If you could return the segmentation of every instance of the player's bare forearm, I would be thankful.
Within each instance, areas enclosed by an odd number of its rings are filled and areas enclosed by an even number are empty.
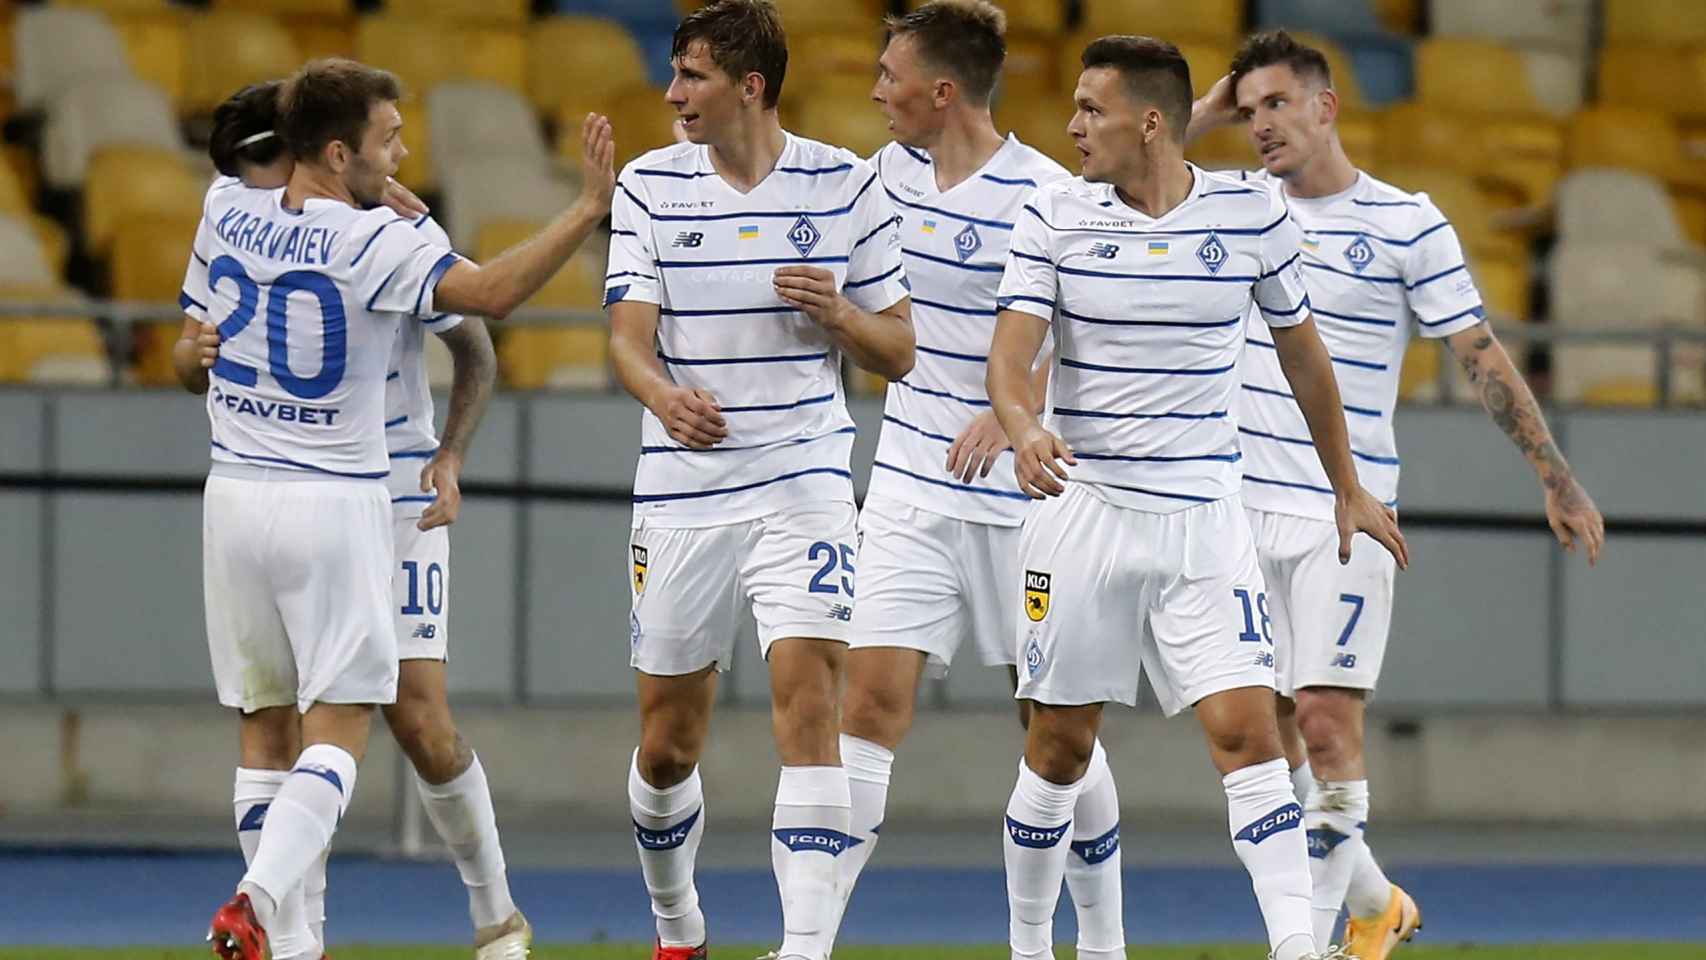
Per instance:
[[[452,354],[453,378],[446,421],[440,440],[440,449],[450,451],[464,460],[474,434],[489,404],[495,384],[497,364],[493,343],[484,323],[477,317],[464,317],[463,322],[439,337]]]
[[[1537,401],[1527,383],[1486,322],[1446,338],[1448,345],[1464,369],[1489,415],[1535,469],[1543,484],[1551,487],[1555,477],[1561,482],[1571,476],[1570,467],[1557,447]]]
[[[611,329],[609,354],[617,380],[627,392],[643,405],[657,414],[660,395],[674,385],[657,354],[656,338],[659,314],[658,304],[620,301],[610,307]]]
[[[1341,397],[1332,368],[1331,357],[1320,337],[1313,318],[1309,317],[1296,326],[1271,328],[1280,364],[1305,419],[1318,456],[1336,495],[1342,499],[1360,487],[1351,454]]]
[[[1233,89],[1229,74],[1221,77],[1204,96],[1193,102],[1191,114],[1184,141],[1188,144],[1213,130],[1237,122],[1238,118]]]
[[[1048,355],[1042,357],[1034,363],[1031,374],[1031,386],[1035,403],[1034,408],[1040,416],[1045,410],[1048,386],[1054,359],[1052,352]]]
[[[886,310],[873,313],[859,309],[848,302],[845,309],[835,312],[824,320],[822,325],[840,351],[852,359],[857,366],[892,381],[901,379],[913,368],[916,356],[916,339],[910,316],[910,299],[906,298]]]
[[[1017,444],[1029,431],[1040,426],[1041,395],[1033,364],[1047,334],[1047,321],[1022,311],[1003,310],[999,313],[986,369],[986,388],[995,414],[1011,443]],[[1046,390],[1048,364],[1043,364],[1042,390]]]
[[[458,262],[444,275],[435,292],[434,305],[439,311],[478,315],[501,321],[537,292],[562,268],[602,221],[608,210],[594,201],[585,200],[584,195],[535,236],[505,251],[484,265],[477,266],[467,261]]]
[[[202,323],[186,315],[184,325],[172,349],[172,363],[176,377],[185,389],[195,395],[205,395],[209,388],[209,365],[203,363],[201,345],[197,339],[202,331]]]

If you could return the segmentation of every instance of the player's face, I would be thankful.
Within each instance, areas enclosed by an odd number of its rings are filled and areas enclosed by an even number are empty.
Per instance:
[[[729,128],[734,122],[741,104],[743,91],[734,79],[711,59],[708,46],[701,41],[689,44],[684,53],[673,61],[674,77],[666,92],[666,99],[678,114],[680,129],[689,141],[695,143],[711,143],[718,139],[720,132]]]
[[[408,154],[401,137],[402,119],[395,102],[381,101],[372,106],[359,150],[350,155],[344,173],[345,182],[357,203],[365,208],[382,203],[389,178],[397,172],[400,162]]]
[[[926,69],[916,50],[916,43],[912,37],[903,35],[890,41],[879,60],[877,77],[871,96],[889,122],[889,130],[898,142],[913,147],[928,148],[940,133],[942,113],[934,108],[935,78]]]
[[[1287,65],[1278,64],[1256,69],[1241,78],[1235,91],[1239,115],[1248,126],[1248,132],[1266,170],[1276,177],[1284,178],[1298,173],[1326,142],[1331,129],[1331,121],[1324,102],[1324,91],[1302,78]]]
[[[1124,178],[1124,174],[1142,161],[1142,126],[1144,111],[1128,90],[1123,79],[1116,70],[1106,67],[1093,67],[1082,72],[1074,93],[1076,109],[1067,129],[1081,156],[1081,175],[1089,182],[1113,182]]]

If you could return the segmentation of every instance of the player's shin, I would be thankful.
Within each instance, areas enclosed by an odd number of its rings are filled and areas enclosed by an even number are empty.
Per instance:
[[[1318,943],[1329,943],[1363,846],[1363,829],[1369,810],[1367,780],[1318,782],[1304,807],[1313,890],[1312,909],[1315,936]]]
[[[263,927],[276,925],[276,911],[293,894],[300,899],[303,882],[313,864],[328,846],[352,794],[356,780],[357,762],[349,752],[333,744],[319,743],[305,748],[266,812],[256,853],[238,889],[250,894]]]
[[[1300,960],[1316,951],[1311,925],[1311,882],[1302,807],[1296,801],[1285,760],[1280,758],[1239,769],[1223,777],[1234,849],[1249,874],[1269,934],[1274,960]]]
[[[1064,785],[1052,783],[1037,774],[1021,758],[1017,781],[1006,810],[1003,845],[1010,915],[1010,944],[1012,960],[1035,960],[1052,956],[1053,918],[1066,868],[1073,812],[1084,781]]]
[[[1102,743],[1097,741],[1073,811],[1073,834],[1065,870],[1066,885],[1075,907],[1078,925],[1077,960],[1100,960],[1125,957],[1118,798],[1116,786]]]
[[[863,738],[842,734],[840,738],[840,753],[848,779],[851,808],[848,846],[837,858],[838,911],[831,928],[832,941],[861,872],[872,856],[884,818],[894,755],[888,748]]]
[[[252,863],[260,844],[261,832],[272,803],[289,775],[288,771],[237,767],[234,785],[234,808],[238,838],[246,864]],[[318,960],[321,941],[312,929],[305,911],[303,887],[299,884],[278,900],[270,925],[266,925],[273,954],[280,960],[308,957]]]
[[[631,813],[635,826],[637,847],[644,879],[652,904],[660,944],[665,947],[696,947],[706,942],[706,927],[694,880],[695,859],[705,826],[702,783],[697,766],[682,783],[663,789],[651,786],[639,775],[637,750],[631,763],[628,783]]]
[[[517,911],[511,896],[488,783],[478,757],[474,756],[467,769],[446,783],[434,785],[416,777],[416,785],[430,820],[451,852],[468,893],[471,920],[477,930],[501,924]]]
[[[303,882],[303,907],[308,926],[316,942],[324,949],[328,942],[325,933],[326,918],[327,868],[330,850],[328,846],[311,866]]]
[[[838,766],[786,766],[781,769],[773,817],[772,850],[782,902],[784,935],[778,954],[784,960],[826,960],[841,902],[837,892],[837,861],[855,841],[849,835],[851,804],[847,775],[843,767]]]

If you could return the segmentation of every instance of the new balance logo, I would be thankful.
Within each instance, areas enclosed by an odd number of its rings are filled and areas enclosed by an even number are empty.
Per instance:
[[[837,603],[831,606],[827,614],[827,618],[844,622],[850,622],[853,613],[852,608],[844,604]]]
[[[1114,855],[1119,850],[1119,828],[1117,824],[1103,836],[1087,841],[1074,841],[1071,845],[1071,851],[1082,859],[1087,865],[1094,865],[1104,862]]]
[[[436,635],[436,624],[427,623],[417,624],[412,633],[412,638],[430,640],[435,639]]]
[[[1263,651],[1256,654],[1252,664],[1258,667],[1273,668],[1275,664],[1274,653]]]
[[[1068,834],[1070,822],[1054,827],[1039,827],[1023,824],[1009,816],[1005,818],[1006,826],[1010,837],[1019,846],[1034,849],[1045,849],[1054,847]]]
[[[828,853],[832,856],[837,856],[845,850],[864,842],[861,838],[851,837],[841,832],[822,828],[786,828],[773,830],[773,836],[790,850],[797,853],[811,851]]]
[[[1103,242],[1096,242],[1088,250],[1089,255],[1098,258],[1112,260],[1118,253],[1120,248],[1119,245]]]
[[[1357,663],[1357,655],[1353,653],[1341,653],[1336,655],[1332,661],[1331,666],[1346,669],[1354,669]]]
[[[660,831],[648,829],[635,821],[636,840],[643,849],[653,851],[674,849],[683,845],[702,812],[702,807],[679,823]]]
[[[1303,817],[1303,811],[1299,804],[1293,802],[1276,809],[1262,818],[1251,823],[1234,834],[1234,841],[1243,840],[1257,845],[1271,835],[1300,827]]]
[[[700,232],[684,232],[678,233],[671,246],[677,248],[697,248],[701,246],[704,234]]]

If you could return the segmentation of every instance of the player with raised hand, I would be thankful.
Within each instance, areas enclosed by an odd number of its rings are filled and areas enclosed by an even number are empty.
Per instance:
[[[244,741],[301,748],[265,810],[255,851],[237,893],[216,912],[208,932],[215,954],[236,960],[265,960],[272,955],[267,929],[323,853],[353,792],[358,761],[365,749],[373,706],[396,701],[399,667],[391,600],[393,554],[384,390],[399,323],[405,316],[430,321],[452,312],[505,317],[560,268],[609,208],[613,146],[607,121],[589,116],[585,130],[590,176],[581,198],[539,235],[481,268],[417,231],[412,220],[380,206],[403,154],[398,84],[391,75],[347,60],[311,61],[284,86],[278,131],[295,163],[284,189],[249,189],[234,181],[209,192],[182,299],[190,318],[215,324],[220,343],[208,369],[214,459],[204,500],[204,575],[210,650],[221,703],[243,710]],[[442,458],[428,477],[444,491],[454,477],[454,465]]]
[[[1005,15],[988,0],[935,0],[891,21],[873,93],[896,137],[872,159],[898,214],[918,345],[918,365],[904,380],[890,384],[872,479],[862,513],[858,587],[843,705],[841,756],[850,781],[853,843],[840,857],[841,896],[847,899],[880,838],[895,750],[911,726],[918,689],[926,670],[941,676],[961,646],[969,643],[982,663],[1014,669],[1017,610],[1007,594],[1017,572],[1017,540],[1029,499],[1015,484],[1007,439],[990,408],[983,381],[998,289],[1014,223],[1037,187],[1069,176],[1059,164],[994,127],[989,106],[1006,55]],[[1078,915],[1079,959],[1123,956],[1117,792],[1099,743],[1076,808],[1066,879]],[[1041,409],[1048,365],[1036,364],[1035,404]]]
[[[1105,702],[1135,702],[1140,672],[1147,673],[1165,714],[1194,707],[1225,788],[1233,847],[1252,878],[1275,960],[1321,957],[1310,927],[1310,877],[1302,820],[1277,732],[1268,609],[1251,531],[1239,497],[1241,457],[1232,412],[1247,311],[1258,309],[1268,326],[1334,492],[1341,558],[1359,531],[1370,533],[1405,564],[1405,546],[1392,513],[1358,484],[1330,359],[1315,330],[1298,264],[1300,236],[1277,196],[1187,164],[1182,146],[1192,107],[1189,70],[1177,47],[1159,40],[1127,36],[1098,38],[1085,49],[1069,130],[1082,157],[1082,176],[1041,187],[1014,230],[988,372],[988,393],[1014,450],[1019,487],[1042,501],[1025,517],[1010,601],[1026,611],[1018,639],[1024,656],[1017,695],[1035,703],[1017,783],[1008,804],[1005,843],[1013,958],[1050,956],[1053,916],[1068,852],[1065,844]],[[1038,419],[1030,366],[1052,323],[1057,347],[1047,425]]]
[[[1557,448],[1532,393],[1493,333],[1454,229],[1430,199],[1373,179],[1348,161],[1335,129],[1339,104],[1325,56],[1281,31],[1250,37],[1222,79],[1193,108],[1191,136],[1231,123],[1246,124],[1263,167],[1245,180],[1281,195],[1304,235],[1303,260],[1315,315],[1342,386],[1353,454],[1362,483],[1385,503],[1396,504],[1399,471],[1393,421],[1402,358],[1412,334],[1443,340],[1459,359],[1490,415],[1534,467],[1542,487],[1548,521],[1565,549],[1583,548],[1593,564],[1604,542],[1604,521]],[[1343,905],[1350,907],[1345,946],[1361,960],[1382,960],[1421,925],[1414,899],[1384,876],[1363,838],[1371,804],[1362,747],[1366,699],[1378,680],[1388,640],[1395,577],[1392,559],[1372,544],[1357,543],[1348,564],[1335,563],[1333,495],[1302,431],[1302,413],[1282,380],[1281,362],[1253,316],[1236,411],[1246,462],[1243,494],[1257,541],[1273,622],[1282,732],[1310,838],[1316,939],[1327,942]]]
[[[705,956],[706,928],[694,883],[694,862],[707,817],[698,767],[720,670],[729,664],[742,605],[750,605],[770,674],[776,746],[782,762],[770,844],[785,920],[779,955],[790,960],[826,960],[837,909],[836,860],[849,846],[849,786],[837,748],[837,698],[853,606],[856,534],[849,459],[854,427],[844,402],[840,358],[895,380],[913,367],[914,341],[893,210],[871,166],[848,151],[797,137],[781,129],[776,110],[789,55],[774,6],[763,0],[718,0],[683,19],[672,41],[673,80],[666,94],[687,141],[645,154],[626,166],[619,179],[606,291],[612,326],[611,356],[620,382],[645,407],[628,558],[632,565],[632,664],[636,670],[642,732],[628,778],[641,868],[657,922],[656,958],[674,960]]]

